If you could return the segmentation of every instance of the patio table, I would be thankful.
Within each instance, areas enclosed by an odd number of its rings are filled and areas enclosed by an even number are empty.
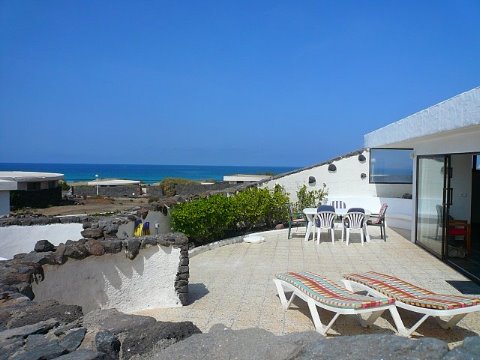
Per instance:
[[[308,241],[311,233],[314,232],[315,227],[314,222],[315,215],[317,214],[317,208],[306,208],[302,211],[306,216],[308,221],[305,238],[305,241]],[[346,215],[348,211],[348,209],[335,209],[335,214],[336,212],[337,216],[342,216],[342,217]],[[367,242],[370,242],[370,237],[367,228],[366,224],[364,227],[365,236]],[[365,212],[365,224],[366,222],[368,218],[372,213],[370,210],[364,208]]]

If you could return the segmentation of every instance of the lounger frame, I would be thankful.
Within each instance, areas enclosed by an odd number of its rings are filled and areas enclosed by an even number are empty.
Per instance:
[[[381,305],[374,307],[358,309],[333,307],[317,301],[309,296],[293,285],[280,279],[273,279],[277,289],[280,300],[284,310],[288,309],[295,297],[298,297],[307,302],[316,331],[325,336],[331,327],[340,315],[356,315],[363,327],[367,327],[373,324],[382,314],[385,310],[389,310],[392,315],[399,317],[398,312],[394,304]],[[317,310],[316,306],[335,313],[334,316],[328,324],[323,323]],[[291,296],[288,300],[284,291],[293,291]],[[367,319],[362,318],[361,314],[370,314]]]
[[[418,321],[409,328],[405,326],[398,312],[391,314],[399,333],[405,336],[409,336],[429,317],[435,317],[440,326],[445,329],[449,329],[453,327],[468,314],[473,312],[480,311],[480,305],[477,305],[454,309],[447,310],[441,309],[432,309],[410,305],[395,299],[395,306],[406,310],[421,314],[423,315]],[[368,286],[349,279],[341,279],[347,289],[352,292],[360,290],[366,291],[371,297],[385,297],[386,295]],[[442,317],[447,319],[445,320],[441,319]]]

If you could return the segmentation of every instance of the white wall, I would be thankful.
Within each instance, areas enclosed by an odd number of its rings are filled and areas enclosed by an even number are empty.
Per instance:
[[[134,260],[127,259],[123,252],[116,254],[106,254],[99,257],[91,256],[82,260],[69,259],[64,265],[44,265],[45,277],[44,281],[33,285],[35,300],[40,301],[54,299],[62,303],[81,305],[84,313],[96,309],[115,308],[123,312],[130,313],[150,308],[182,306],[174,288],[174,284],[180,257],[180,249],[160,246],[153,246],[142,250]]]
[[[4,216],[9,215],[10,209],[10,195],[9,191],[0,191],[0,217]]]
[[[16,226],[0,227],[0,257],[8,259],[13,258],[13,255],[20,253],[27,253],[34,250],[35,243],[40,240],[47,240],[55,245],[66,242],[66,240],[78,240],[82,238],[81,233],[83,229],[83,225],[78,223],[69,223],[67,224],[55,224],[45,225],[23,226]]]
[[[333,162],[337,168],[336,172],[329,172],[328,169],[329,164],[324,164],[307,169],[266,182],[264,185],[271,189],[278,183],[283,186],[290,195],[291,202],[297,201],[296,193],[301,186],[307,185],[308,190],[320,190],[324,182],[326,184],[329,198],[347,196],[359,196],[366,197],[377,196],[393,198],[400,197],[406,193],[412,194],[412,184],[369,184],[369,151],[365,149],[362,153],[366,157],[366,161],[362,162],[358,161],[358,154],[345,157]],[[308,184],[309,176],[314,176],[316,179],[316,183],[313,187]],[[360,178],[362,173],[367,174],[364,179]]]

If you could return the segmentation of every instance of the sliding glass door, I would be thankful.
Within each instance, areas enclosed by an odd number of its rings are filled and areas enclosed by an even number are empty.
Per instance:
[[[445,231],[444,220],[448,213],[449,186],[448,184],[449,180],[448,171],[444,170],[449,168],[449,157],[441,155],[439,156],[426,156],[418,158],[417,175],[417,231],[416,242],[420,245],[441,258],[445,255],[444,243]]]

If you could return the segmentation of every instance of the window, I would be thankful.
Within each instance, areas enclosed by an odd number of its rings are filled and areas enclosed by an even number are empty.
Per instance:
[[[370,150],[370,183],[386,183],[397,184],[401,183],[408,184],[412,184],[413,174],[412,149],[385,149],[378,148]]]
[[[27,191],[41,190],[41,183],[39,182],[27,182]]]

